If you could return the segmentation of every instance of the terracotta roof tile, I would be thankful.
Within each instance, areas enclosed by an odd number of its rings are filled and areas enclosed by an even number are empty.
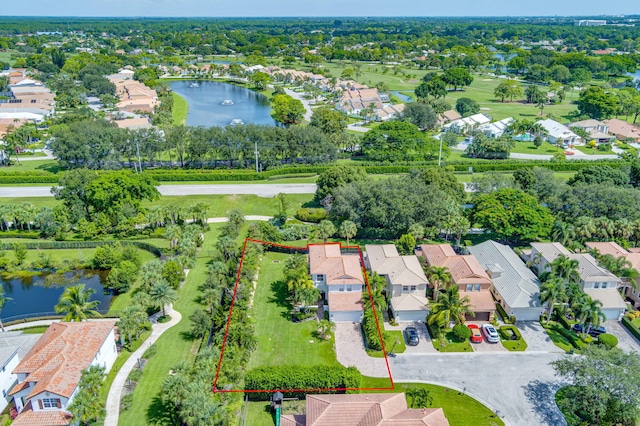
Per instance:
[[[447,267],[452,277],[455,284],[491,284],[491,279],[475,257],[472,255],[457,255],[449,244],[441,244],[437,245],[422,245],[420,250],[425,258],[429,266]]]
[[[57,322],[52,324],[14,370],[14,374],[27,374],[26,382],[37,382],[27,398],[30,398],[42,392],[47,391],[66,397],[71,395],[79,382],[82,370],[88,367],[107,338],[115,325],[115,321],[97,321],[93,322],[67,323]]]
[[[322,245],[309,245],[309,255],[310,273],[313,274],[325,275],[327,285],[339,285],[350,284],[363,285],[364,283],[360,261],[360,257],[356,255],[343,255],[340,250],[340,244],[326,244]]]
[[[71,424],[72,415],[63,411],[33,411],[31,403],[30,401],[11,424],[14,426],[65,426]]]
[[[346,311],[363,311],[363,306],[362,292],[328,292],[328,301],[330,308],[331,312]]]

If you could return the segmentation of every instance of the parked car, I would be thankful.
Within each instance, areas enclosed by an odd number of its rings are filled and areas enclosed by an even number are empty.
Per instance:
[[[482,332],[484,335],[487,342],[492,343],[497,343],[501,340],[500,339],[499,335],[496,329],[490,324],[483,324],[482,327]]]
[[[470,341],[473,343],[480,343],[484,340],[483,339],[482,335],[478,326],[474,324],[469,324],[468,327],[471,332]]]
[[[598,327],[591,327],[588,334],[592,336],[592,337],[596,337],[600,335],[601,334],[606,333],[606,329],[603,325]],[[582,324],[574,324],[571,329],[577,333],[583,333],[583,329]]]
[[[417,346],[419,343],[419,339],[418,330],[414,327],[410,326],[405,328],[404,333],[405,339],[407,344],[411,346]]]

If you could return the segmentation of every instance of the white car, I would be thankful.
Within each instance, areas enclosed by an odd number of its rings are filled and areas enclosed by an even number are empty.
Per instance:
[[[482,327],[482,332],[485,337],[486,341],[490,343],[496,343],[500,342],[500,338],[498,333],[496,329],[490,324],[483,324]]]

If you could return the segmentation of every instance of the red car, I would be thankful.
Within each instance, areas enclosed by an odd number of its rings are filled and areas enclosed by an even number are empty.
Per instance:
[[[474,324],[469,324],[468,327],[471,332],[471,334],[470,339],[472,343],[480,343],[484,340],[483,339],[482,335],[478,326]]]

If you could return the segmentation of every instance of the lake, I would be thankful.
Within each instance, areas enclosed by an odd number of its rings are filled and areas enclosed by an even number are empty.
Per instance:
[[[403,94],[398,91],[391,91],[390,93],[397,97],[403,102],[408,103],[413,102],[413,100],[410,96]]]
[[[37,313],[54,312],[54,307],[57,303],[64,290],[63,284],[69,284],[84,283],[86,288],[93,288],[96,292],[91,296],[91,300],[100,300],[99,310],[108,310],[112,298],[112,294],[104,294],[103,287],[109,271],[101,271],[85,270],[60,274],[44,273],[27,277],[5,279],[0,276],[0,281],[5,291],[5,296],[13,299],[6,302],[0,314],[4,322],[16,316]],[[52,283],[51,278],[47,279],[47,275],[57,279]]]
[[[269,99],[263,95],[243,87],[225,83],[208,81],[197,81],[183,81],[171,82],[170,85],[173,91],[184,98],[188,102],[189,108],[186,122],[187,126],[218,126],[225,127],[235,120],[241,120],[243,124],[275,125],[275,121],[271,116]]]
[[[627,75],[633,77],[634,81],[639,82],[640,80],[640,70],[636,70],[636,72],[632,73],[627,73]]]

